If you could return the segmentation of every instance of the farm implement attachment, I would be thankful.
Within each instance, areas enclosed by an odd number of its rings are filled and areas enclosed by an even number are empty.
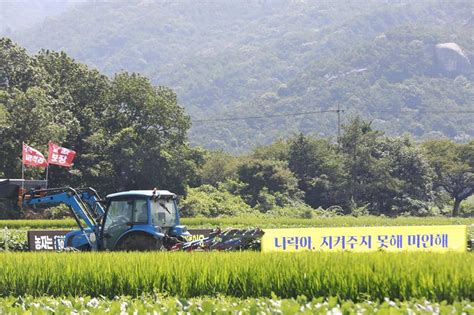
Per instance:
[[[250,250],[260,250],[260,240],[264,233],[260,228],[248,229],[227,229],[223,231],[219,228],[216,228],[209,236],[204,239],[186,242],[176,242],[167,248],[169,251],[227,251]]]

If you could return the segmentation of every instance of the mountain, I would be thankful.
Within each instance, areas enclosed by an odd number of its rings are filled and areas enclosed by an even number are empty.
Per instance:
[[[393,135],[409,133],[418,138],[449,137],[461,142],[474,137],[472,125],[474,106],[474,43],[472,39],[473,22],[471,1],[344,1],[265,0],[147,1],[128,2],[87,2],[72,7],[55,19],[49,19],[25,31],[15,33],[10,37],[33,52],[43,49],[63,50],[75,58],[110,75],[123,70],[140,72],[150,77],[156,85],[165,85],[174,89],[194,122],[190,135],[192,143],[213,149],[242,152],[258,144],[264,144],[297,132],[333,138],[337,133],[337,107],[341,109],[342,122],[355,115],[371,119],[375,127]],[[241,120],[237,117],[269,116],[275,117]]]
[[[78,0],[11,0],[7,1],[0,1],[0,35],[11,36],[20,30],[28,28],[43,21],[48,18],[54,18],[64,12],[74,4],[74,2],[78,3]]]

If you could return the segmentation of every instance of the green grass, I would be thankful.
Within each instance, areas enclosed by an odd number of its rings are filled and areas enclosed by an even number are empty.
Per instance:
[[[62,220],[0,220],[0,228],[19,229],[63,229],[76,228],[77,225],[74,219],[66,219]]]
[[[303,296],[293,299],[261,298],[254,298],[242,299],[222,296],[185,299],[181,298],[147,295],[137,298],[124,296],[111,299],[84,297],[43,297],[37,298],[29,296],[18,298],[14,297],[0,298],[0,314],[22,314],[26,313],[41,314],[49,314],[53,312],[61,314],[74,314],[78,312],[82,314],[117,314],[125,312],[129,314],[229,314],[282,314],[286,315],[305,314],[352,314],[356,313],[363,314],[408,314],[416,312],[418,314],[432,314],[436,312],[443,314],[467,314],[472,313],[474,309],[469,301],[456,302],[452,304],[442,303],[435,303],[424,300],[412,300],[405,302],[387,300],[379,302],[368,301],[357,303],[350,301],[340,301],[335,297],[326,299],[320,298],[311,300]]]
[[[458,224],[469,225],[474,224],[474,218],[423,217],[405,217],[391,218],[376,216],[357,217],[349,216],[327,217],[321,217],[309,219],[291,218],[278,218],[256,217],[247,216],[249,217],[208,218],[182,218],[182,223],[191,227],[207,227],[212,226],[235,227],[241,227],[258,226],[264,228],[306,227],[339,227],[362,226],[388,226],[411,225],[445,225]]]
[[[220,226],[223,227],[243,227],[258,226],[263,228],[292,227],[333,227],[356,226],[379,226],[414,225],[438,225],[461,224],[470,225],[474,224],[474,218],[423,217],[404,217],[392,218],[371,216],[363,217],[342,216],[336,217],[325,217],[308,219],[288,218],[275,218],[246,216],[248,217],[207,218],[182,218],[181,223],[191,228],[204,228]],[[0,228],[7,227],[13,229],[47,229],[70,228],[75,228],[77,223],[72,219],[67,219],[63,220],[0,220]]]
[[[309,298],[335,296],[345,300],[361,301],[369,299],[382,301],[386,297],[403,300],[415,298],[425,298],[432,301],[474,300],[474,255],[469,253],[462,254],[406,253],[401,254],[379,253],[362,254],[348,253],[324,253],[266,254],[251,252],[229,253],[156,253],[5,253],[0,255],[0,294],[4,296],[42,295],[63,296],[102,296],[111,297],[123,295],[139,296],[145,293],[160,293],[173,296],[192,297],[217,294],[239,297],[271,297],[272,292],[281,298],[292,298],[302,294]]]

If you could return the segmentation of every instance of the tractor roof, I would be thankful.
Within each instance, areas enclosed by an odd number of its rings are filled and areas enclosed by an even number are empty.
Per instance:
[[[129,190],[131,191],[127,191],[119,192],[107,195],[107,199],[118,197],[132,196],[142,196],[151,197],[153,194],[153,190]],[[162,196],[171,197],[177,196],[173,193],[167,190],[156,190],[155,193],[158,197]]]

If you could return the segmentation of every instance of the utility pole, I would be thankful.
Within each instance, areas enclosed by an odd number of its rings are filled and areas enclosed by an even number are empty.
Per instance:
[[[338,142],[339,142],[341,130],[341,112],[343,112],[344,111],[340,109],[340,103],[338,103],[337,106],[337,111],[336,109],[337,115],[337,138]]]

